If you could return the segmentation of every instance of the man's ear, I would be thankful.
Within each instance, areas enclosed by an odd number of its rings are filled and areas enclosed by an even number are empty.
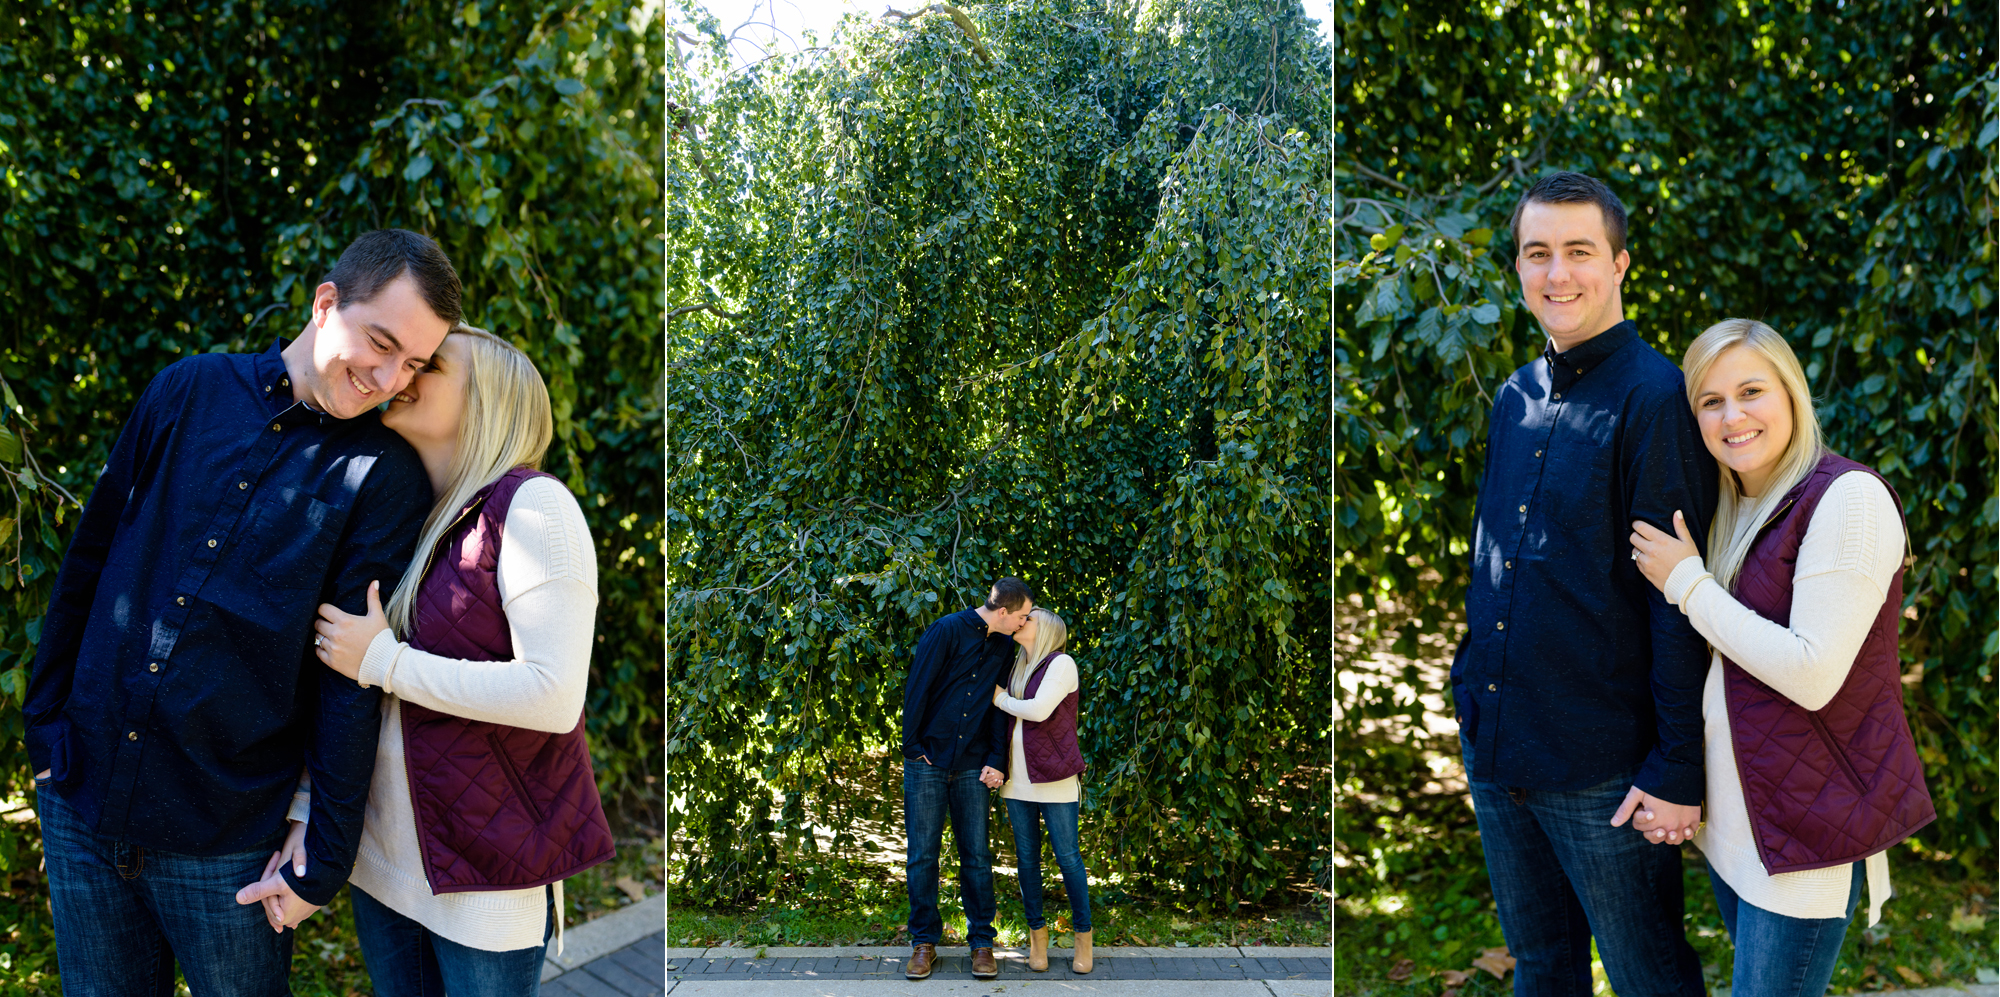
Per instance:
[[[1630,267],[1630,260],[1629,251],[1621,249],[1614,259],[1617,279],[1621,284]]]
[[[315,290],[312,306],[312,320],[315,326],[323,326],[327,313],[338,307],[339,295],[337,286],[330,281],[321,283]]]

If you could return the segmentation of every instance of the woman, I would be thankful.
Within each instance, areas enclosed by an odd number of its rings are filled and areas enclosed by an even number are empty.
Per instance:
[[[1706,329],[1683,358],[1687,389],[1706,446],[1722,467],[1720,493],[1705,563],[1677,511],[1674,536],[1637,521],[1631,538],[1638,567],[1710,642],[1714,652],[1704,691],[1707,825],[1692,838],[1705,857],[1722,916],[1735,944],[1735,997],[1787,997],[1824,994],[1866,880],[1872,926],[1888,893],[1886,850],[1935,818],[1903,709],[1897,645],[1904,533],[1897,497],[1876,471],[1825,450],[1803,371],[1785,340],[1763,323],[1731,318]]]
[[[1074,935],[1073,972],[1088,973],[1094,968],[1087,876],[1079,850],[1080,774],[1084,768],[1077,741],[1078,675],[1075,659],[1059,650],[1066,644],[1067,628],[1061,617],[1038,607],[1012,638],[1020,645],[1009,686],[995,686],[993,705],[1011,716],[1008,775],[1000,790],[1007,806],[1030,935],[1030,968],[1038,972],[1048,970],[1048,932],[1042,906],[1041,831],[1045,823],[1070,903]]]
[[[430,365],[390,402],[381,420],[417,449],[437,498],[411,564],[384,608],[372,588],[365,617],[322,605],[316,654],[334,671],[383,691],[381,735],[352,884],[356,929],[376,994],[482,997],[536,993],[548,938],[561,939],[561,879],[612,857],[612,844],[590,768],[581,720],[597,596],[593,544],[576,500],[558,479],[535,470],[553,435],[547,388],[526,355],[486,331],[460,326],[447,336]]]

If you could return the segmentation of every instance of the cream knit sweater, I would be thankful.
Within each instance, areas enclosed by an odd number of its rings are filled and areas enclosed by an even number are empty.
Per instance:
[[[1032,721],[1046,720],[1068,694],[1080,690],[1076,662],[1067,654],[1060,654],[1051,662],[1033,699],[1016,698],[1023,692],[1037,662],[1018,661],[1008,686],[1010,694],[996,699],[996,707],[1013,716]],[[1008,776],[1000,790],[1002,798],[1038,802],[1080,802],[1080,781],[1075,775],[1054,782],[1038,783],[1030,782],[1024,750],[1024,724],[1011,724]]]
[[[486,951],[512,951],[542,944],[546,921],[544,888],[432,895],[425,876],[405,768],[400,713],[402,700],[470,719],[554,733],[568,732],[578,723],[584,701],[596,604],[597,572],[591,538],[577,501],[558,480],[537,477],[520,486],[508,511],[497,571],[498,588],[514,642],[514,660],[486,662],[447,658],[415,650],[385,629],[369,646],[361,667],[360,684],[382,688],[382,731],[351,885],[451,941]],[[563,910],[557,883],[557,917]]]
[[[1849,866],[1769,875],[1756,850],[1736,763],[1727,711],[1722,666],[1724,654],[1762,682],[1810,711],[1824,707],[1840,689],[1885,599],[1905,549],[1899,513],[1887,489],[1873,475],[1851,471],[1838,477],[1824,494],[1803,537],[1795,567],[1790,627],[1780,626],[1742,605],[1707,571],[1699,557],[1684,558],[1670,574],[1664,592],[1715,649],[1703,694],[1706,782],[1706,825],[1693,839],[1717,873],[1741,899],[1766,910],[1796,918],[1832,918],[1844,916],[1853,873]],[[1867,858],[1868,925],[1876,924],[1889,890],[1886,851]]]

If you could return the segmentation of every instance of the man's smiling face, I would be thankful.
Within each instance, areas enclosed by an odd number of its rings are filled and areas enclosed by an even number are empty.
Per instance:
[[[1624,320],[1619,286],[1629,266],[1629,253],[1612,251],[1601,208],[1591,202],[1557,203],[1529,202],[1523,206],[1518,227],[1519,247],[1516,264],[1526,304],[1562,352]]]
[[[313,343],[311,381],[301,398],[336,418],[349,419],[393,397],[427,364],[451,327],[428,306],[410,275],[406,272],[383,286],[367,301],[338,306],[338,293],[331,282],[319,286],[314,304],[314,321],[317,327]]]

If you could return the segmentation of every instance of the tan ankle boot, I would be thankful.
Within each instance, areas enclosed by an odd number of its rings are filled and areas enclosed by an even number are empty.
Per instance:
[[[1093,970],[1092,931],[1081,931],[1074,934],[1074,952],[1072,964],[1072,971],[1079,974],[1088,974]]]
[[[1049,930],[1045,927],[1030,930],[1030,948],[1028,960],[1029,969],[1036,972],[1044,972],[1048,970],[1048,950]]]

